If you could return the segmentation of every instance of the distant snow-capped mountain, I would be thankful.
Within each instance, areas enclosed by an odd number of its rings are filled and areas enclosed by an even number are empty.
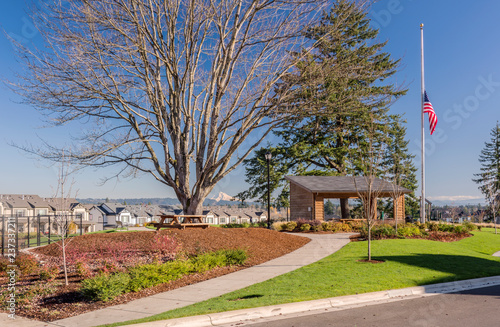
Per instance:
[[[216,201],[214,202],[226,201],[230,201],[234,198],[233,197],[223,192],[219,192],[219,194],[217,195],[212,196],[210,199]]]

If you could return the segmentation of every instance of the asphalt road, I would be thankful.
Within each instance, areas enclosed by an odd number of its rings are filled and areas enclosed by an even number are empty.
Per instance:
[[[307,315],[297,316],[289,318],[284,317],[278,320],[258,323],[233,324],[232,326],[273,327],[310,327],[319,326],[324,327],[328,326],[343,327],[391,326],[446,327],[480,327],[484,326],[491,327],[500,326],[500,285],[449,294],[443,294],[414,299],[374,305],[352,309]]]

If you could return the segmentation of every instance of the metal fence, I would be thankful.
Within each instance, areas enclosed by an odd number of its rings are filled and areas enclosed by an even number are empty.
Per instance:
[[[35,247],[48,244],[59,241],[63,237],[74,235],[83,235],[83,223],[81,215],[39,215],[37,216],[0,216],[0,226],[1,248],[2,256],[15,251],[17,255],[19,250],[31,247]]]

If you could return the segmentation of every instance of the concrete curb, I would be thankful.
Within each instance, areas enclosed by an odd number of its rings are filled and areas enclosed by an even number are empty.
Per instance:
[[[247,309],[189,317],[137,324],[132,326],[173,327],[198,327],[221,326],[234,323],[258,319],[275,318],[281,316],[293,314],[303,314],[310,311],[323,310],[342,310],[356,307],[376,304],[382,301],[396,301],[456,292],[489,286],[500,285],[500,276],[495,276],[468,280],[406,288],[330,298],[301,302]]]

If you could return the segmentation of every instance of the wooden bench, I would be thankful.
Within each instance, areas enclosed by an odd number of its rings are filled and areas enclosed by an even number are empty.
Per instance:
[[[180,229],[191,228],[201,228],[205,229],[211,226],[207,223],[203,223],[204,215],[160,215],[160,222],[152,224],[158,232],[162,228],[176,228]],[[168,223],[164,222],[168,219],[172,219],[172,221]],[[182,223],[178,220],[181,218],[185,218]]]

